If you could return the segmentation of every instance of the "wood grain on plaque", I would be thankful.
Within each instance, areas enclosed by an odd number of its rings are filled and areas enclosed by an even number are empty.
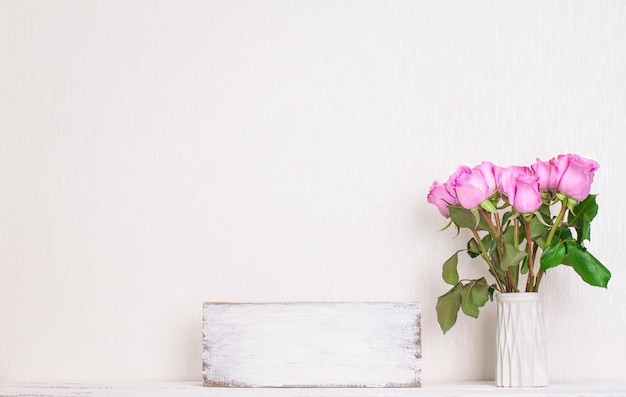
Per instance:
[[[203,330],[203,374],[205,386],[234,387],[419,387],[421,378],[421,307],[418,303],[215,303],[205,302],[204,307]]]

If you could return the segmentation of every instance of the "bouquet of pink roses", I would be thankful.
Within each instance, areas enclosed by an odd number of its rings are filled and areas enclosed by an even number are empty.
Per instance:
[[[469,316],[478,318],[479,310],[496,292],[538,292],[543,275],[549,269],[562,264],[569,266],[588,284],[606,288],[611,275],[608,269],[583,246],[584,240],[590,240],[590,225],[597,213],[596,195],[590,194],[594,173],[600,167],[596,161],[568,153],[546,161],[537,160],[532,166],[511,166],[504,169],[486,161],[475,167],[460,166],[445,183],[434,182],[426,199],[438,208],[439,212],[450,221],[444,229],[453,224],[458,228],[468,228],[473,235],[464,249],[458,251],[443,263],[443,280],[453,287],[438,299],[437,308],[438,321],[445,334],[456,322],[459,309]],[[495,282],[488,282],[486,276],[479,279],[460,279],[457,271],[458,253],[466,250],[471,258],[481,257],[487,265],[488,272]],[[539,257],[539,267],[535,264]]]

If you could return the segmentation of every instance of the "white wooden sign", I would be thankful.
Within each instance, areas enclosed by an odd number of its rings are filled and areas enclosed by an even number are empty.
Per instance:
[[[219,387],[419,387],[421,379],[421,307],[418,303],[215,303],[205,302],[204,307],[203,330],[203,368],[204,386]]]

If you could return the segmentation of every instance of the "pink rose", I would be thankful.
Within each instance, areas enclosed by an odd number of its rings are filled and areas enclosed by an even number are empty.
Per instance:
[[[427,198],[428,202],[435,205],[438,209],[442,216],[447,218],[450,216],[449,212],[448,205],[454,205],[458,204],[457,200],[448,190],[445,185],[444,185],[436,181],[432,185],[429,192]]]
[[[528,173],[528,168],[521,166],[510,166],[506,168],[502,168],[499,174],[498,181],[498,188],[505,197],[510,195],[518,175],[524,175]]]
[[[558,180],[556,190],[578,201],[583,201],[589,195],[594,176],[594,172],[599,168],[599,164],[593,160],[584,158],[576,154],[558,155],[555,161],[558,176]]]
[[[539,185],[540,185],[539,178],[530,168],[519,166],[511,166],[502,170],[499,181],[501,193],[506,196],[509,202],[517,212],[524,213],[534,212],[540,208],[542,204],[542,200]]]
[[[491,163],[484,162],[479,165],[470,169],[467,167],[459,167],[456,172],[449,181],[452,185],[459,203],[466,209],[472,209],[476,207],[491,196],[496,191],[497,187],[496,181],[497,167]]]
[[[539,179],[539,184],[541,192],[552,192],[556,191],[558,183],[558,170],[556,164],[556,160],[554,158],[548,161],[542,161],[539,159],[537,159],[536,163],[531,166],[532,169]]]
[[[471,168],[467,166],[459,166],[454,172],[448,179],[445,183],[446,188],[450,194],[456,197],[456,181],[463,175],[471,173]],[[457,203],[458,205],[458,200]]]

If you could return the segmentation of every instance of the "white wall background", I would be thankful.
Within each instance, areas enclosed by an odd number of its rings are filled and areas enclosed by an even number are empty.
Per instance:
[[[626,285],[623,268],[626,158],[621,140],[626,128],[626,3],[618,1],[421,2],[411,1],[0,1],[0,381],[201,380],[201,306],[203,301],[419,301],[423,302],[424,382],[493,378],[495,305],[490,305],[476,321],[461,315],[456,327],[444,337],[436,324],[435,301],[447,289],[440,276],[442,262],[466,242],[451,231],[437,232],[446,222],[424,198],[433,179],[445,180],[458,164],[474,165],[486,159],[502,165],[525,164],[573,151],[601,163],[592,191],[598,194],[600,209],[589,248],[614,272],[608,291],[589,287],[565,267],[550,271],[545,281],[550,379],[625,379]]]

